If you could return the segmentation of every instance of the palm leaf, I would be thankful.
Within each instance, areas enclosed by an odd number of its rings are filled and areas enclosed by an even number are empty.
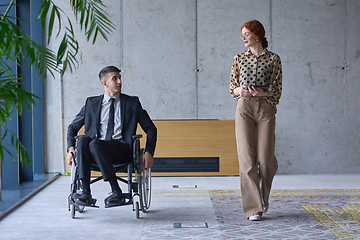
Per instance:
[[[78,42],[74,33],[70,18],[51,0],[44,0],[39,13],[38,19],[41,19],[41,22],[44,28],[46,24],[46,16],[49,16],[47,29],[48,35],[47,41],[50,42],[53,35],[53,31],[55,24],[59,25],[57,36],[57,38],[62,31],[62,40],[57,50],[56,61],[57,66],[61,63],[63,64],[61,74],[68,70],[72,72],[74,68],[78,67],[79,49]],[[75,16],[80,25],[81,29],[85,31],[87,41],[93,40],[93,45],[98,37],[98,32],[107,41],[107,34],[111,33],[115,28],[112,22],[109,20],[108,15],[105,10],[106,6],[99,0],[70,0],[69,2]],[[63,30],[62,26],[67,18],[66,26]]]
[[[24,33],[20,27],[14,22],[20,22],[19,26],[23,20],[8,16],[9,11],[14,4],[15,0],[10,0],[5,12],[0,15],[0,107],[0,120],[2,125],[5,126],[10,117],[14,107],[21,116],[24,106],[30,110],[35,101],[34,99],[39,97],[19,87],[23,84],[17,81],[20,80],[11,72],[10,61],[19,66],[21,62],[26,63],[33,67],[37,74],[46,78],[46,72],[51,73],[53,77],[55,72],[60,72],[62,76],[67,69],[72,72],[78,65],[78,60],[81,56],[80,48],[69,17],[51,0],[43,0],[39,12],[37,20],[40,20],[43,27],[47,29],[47,43],[51,41],[55,27],[58,27],[56,38],[63,34],[61,43],[55,52],[32,41],[31,37]],[[116,28],[109,19],[105,10],[105,6],[101,0],[69,0],[74,13],[80,24],[81,28],[84,32],[88,41],[92,39],[94,44],[99,34],[107,41],[106,36]],[[28,168],[30,160],[25,148],[15,134],[11,132],[11,144],[16,151],[22,164],[25,162]],[[0,139],[0,159],[4,160],[4,150],[13,158],[4,141],[7,131],[6,127],[2,127],[6,134]],[[59,63],[63,63],[63,69],[59,69]]]

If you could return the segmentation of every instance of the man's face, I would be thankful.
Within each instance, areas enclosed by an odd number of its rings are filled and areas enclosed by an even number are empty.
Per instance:
[[[120,73],[116,72],[109,72],[106,77],[102,82],[103,85],[105,89],[105,93],[106,93],[111,97],[121,92],[122,82]]]

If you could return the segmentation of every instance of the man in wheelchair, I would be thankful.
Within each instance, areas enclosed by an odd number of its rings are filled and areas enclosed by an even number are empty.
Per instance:
[[[157,130],[155,126],[147,113],[142,107],[138,98],[134,96],[129,96],[121,93],[122,84],[120,71],[117,67],[111,66],[107,66],[100,71],[99,77],[105,91],[102,95],[87,98],[85,104],[72,122],[68,127],[67,138],[67,161],[68,165],[72,165],[72,154],[76,155],[79,172],[79,178],[81,181],[83,190],[79,197],[74,202],[81,205],[94,205],[97,200],[92,198],[90,184],[91,164],[96,163],[102,174],[104,181],[108,181],[111,187],[111,195],[107,197],[104,201],[106,207],[118,206],[125,204],[125,197],[117,181],[113,164],[128,163],[132,161],[132,136],[136,134],[136,130],[138,122],[147,135],[145,151],[143,158],[143,162],[146,168],[150,168],[153,164],[153,156],[155,149],[157,137]],[[75,148],[75,138],[83,125],[85,125],[85,134],[79,137]]]

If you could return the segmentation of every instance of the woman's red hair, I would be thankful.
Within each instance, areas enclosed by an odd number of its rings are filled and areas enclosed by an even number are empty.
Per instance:
[[[263,26],[259,21],[255,20],[252,20],[247,22],[242,25],[241,30],[241,32],[243,28],[249,29],[248,30],[253,33],[258,37],[262,44],[263,48],[267,48],[268,46],[268,42],[265,36],[265,30]]]

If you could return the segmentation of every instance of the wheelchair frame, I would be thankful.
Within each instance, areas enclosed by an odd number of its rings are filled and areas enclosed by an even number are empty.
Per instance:
[[[132,136],[133,142],[133,162],[122,164],[115,164],[114,167],[116,173],[123,172],[127,172],[127,177],[121,177],[117,176],[117,180],[128,185],[128,193],[123,193],[128,201],[123,205],[133,205],[133,212],[135,210],[136,218],[140,218],[140,210],[144,213],[146,213],[150,206],[151,200],[151,169],[145,169],[142,158],[144,153],[144,149],[140,149],[140,139],[144,136],[141,134]],[[73,154],[73,162],[71,172],[70,194],[68,197],[68,209],[71,213],[71,218],[75,218],[76,211],[82,213],[85,207],[93,207],[98,208],[100,207],[95,205],[96,201],[89,205],[83,205],[75,203],[75,201],[82,189],[81,183],[79,176],[77,162],[75,157]],[[90,185],[99,181],[104,177],[100,176],[90,181]],[[91,166],[91,170],[101,172],[95,163]]]

